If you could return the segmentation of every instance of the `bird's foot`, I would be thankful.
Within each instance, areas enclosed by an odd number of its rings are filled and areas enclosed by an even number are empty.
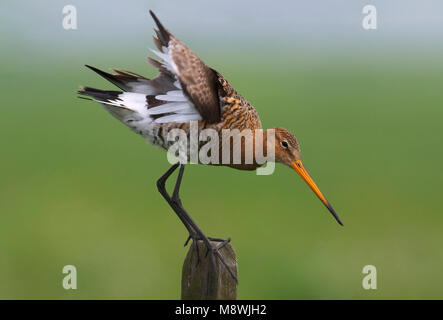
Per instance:
[[[219,242],[221,243],[219,247],[219,249],[223,248],[225,245],[231,241],[230,237],[227,239],[215,238],[211,237],[207,237],[208,240],[214,242]],[[192,235],[190,234],[184,244],[185,248],[191,239],[194,241],[203,240],[205,239],[203,239],[197,235]],[[206,254],[207,256],[207,253]]]
[[[197,235],[190,234],[187,239],[184,245],[187,245],[192,238],[193,242],[193,245],[195,249],[196,261],[196,265],[198,265],[200,261],[200,256],[198,246],[198,240],[202,240],[206,247],[206,252],[204,256],[206,258],[210,252],[213,260],[216,256],[228,271],[235,281],[238,282],[238,280],[233,270],[228,264],[223,256],[219,251],[228,244],[231,240],[230,238],[226,239],[208,237],[205,239],[203,239]],[[210,242],[217,242],[217,245],[214,245]],[[208,241],[204,241],[207,239]]]
[[[187,239],[184,244],[185,248],[186,247],[191,239],[192,239],[194,244],[196,244],[194,247],[196,251],[196,265],[198,265],[200,261],[200,259],[199,250],[197,245],[197,241],[201,240],[204,241],[204,239],[200,237],[196,234],[189,234],[189,235]],[[220,242],[220,244],[216,247],[219,249],[223,248],[226,244],[230,242],[231,240],[230,238],[226,239],[207,237],[208,240],[214,242]],[[208,246],[207,245],[207,250],[205,254],[205,257],[207,257],[209,250]]]

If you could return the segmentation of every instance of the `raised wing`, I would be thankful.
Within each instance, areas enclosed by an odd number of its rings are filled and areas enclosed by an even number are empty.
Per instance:
[[[184,94],[196,108],[204,120],[209,123],[214,123],[220,121],[221,117],[220,101],[218,93],[218,81],[217,76],[214,71],[204,64],[193,52],[177,39],[167,30],[163,26],[154,13],[149,11],[157,25],[158,29],[155,29],[156,34],[153,38],[156,45],[159,51],[152,51],[163,60],[160,62],[150,58],[148,60],[150,63],[159,68],[160,72],[166,72],[172,74],[178,81]]]
[[[151,13],[158,27],[155,31],[154,41],[159,51],[152,50],[161,60],[156,60],[148,57],[148,62],[159,70],[159,74],[153,79],[149,79],[130,71],[114,70],[115,74],[108,73],[91,66],[86,66],[117,86],[123,91],[110,91],[84,87],[78,91],[79,94],[87,96],[100,103],[118,119],[131,126],[138,124],[137,130],[141,125],[148,126],[153,122],[158,123],[177,122],[182,123],[202,119],[209,123],[219,122],[221,118],[219,91],[223,97],[226,88],[219,86],[219,75],[213,70],[206,66],[196,55],[164,28],[155,15]]]

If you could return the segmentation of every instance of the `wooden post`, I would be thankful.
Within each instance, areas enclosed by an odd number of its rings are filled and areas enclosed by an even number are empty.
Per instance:
[[[228,299],[233,300],[237,298],[237,283],[233,278],[225,267],[217,257],[211,258],[211,252],[205,257],[206,251],[206,247],[203,241],[198,241],[197,244],[193,242],[190,247],[184,262],[182,271],[181,298],[184,300],[224,300]],[[234,249],[229,242],[219,251],[238,279],[238,266]],[[200,262],[197,265],[195,245],[198,245],[198,250]],[[219,245],[219,242],[210,242],[215,246]],[[215,267],[213,262],[215,260]]]

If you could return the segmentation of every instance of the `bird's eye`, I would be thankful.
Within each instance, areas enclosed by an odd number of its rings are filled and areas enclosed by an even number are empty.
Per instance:
[[[281,145],[283,148],[288,148],[288,144],[287,141],[283,141],[282,140]]]

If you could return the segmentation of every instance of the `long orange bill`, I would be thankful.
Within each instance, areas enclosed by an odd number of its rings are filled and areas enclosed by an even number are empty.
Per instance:
[[[313,180],[310,176],[300,160],[297,160],[293,162],[292,167],[308,185],[311,189],[323,203],[328,209],[337,221],[339,224],[343,226],[342,222],[333,208],[329,203],[325,197],[323,195]]]

